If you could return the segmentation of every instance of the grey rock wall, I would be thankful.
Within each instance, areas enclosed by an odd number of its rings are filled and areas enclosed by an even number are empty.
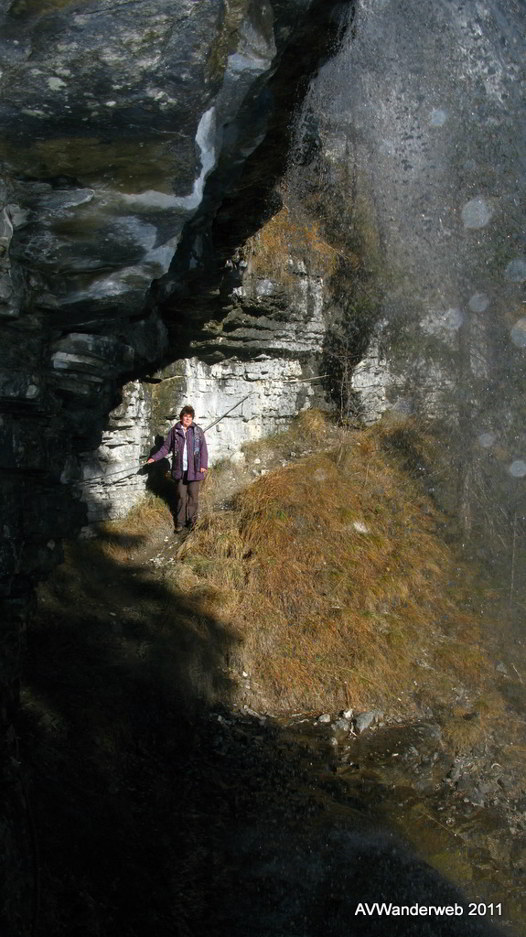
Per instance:
[[[38,526],[25,530],[19,514],[6,525],[1,574],[6,595],[13,591],[18,576],[22,593],[28,584],[19,571],[53,536],[56,513],[64,498],[73,531],[86,513],[77,484],[84,473],[96,470],[80,466],[80,453],[93,452],[114,423],[106,418],[119,404],[119,386],[178,357],[170,349],[174,343],[170,295],[184,293],[191,273],[193,299],[204,291],[196,265],[206,263],[206,252],[199,251],[219,205],[238,183],[246,161],[260,144],[276,116],[279,95],[295,93],[306,66],[315,69],[318,55],[327,54],[331,38],[302,43],[311,18],[327,24],[335,4],[309,0],[233,0],[229,3],[151,2],[107,6],[102,0],[76,6],[14,0],[0,15],[0,121],[3,130],[1,143],[0,316],[4,324],[0,366],[0,396],[6,415],[3,425],[3,471],[15,473],[14,490],[34,490],[33,472],[45,487]],[[198,333],[203,317],[193,322],[191,304],[176,311],[177,326]],[[90,505],[90,515],[112,513]],[[184,235],[193,223],[198,235]]]
[[[513,0],[485,0],[469,5],[459,0],[446,3],[408,2],[401,5],[393,0],[365,0],[358,7],[353,34],[319,74],[303,107],[314,116],[321,156],[319,186],[340,190],[343,202],[352,194],[359,211],[366,205],[369,225],[377,230],[381,246],[383,306],[376,336],[395,383],[388,397],[415,412],[427,406],[453,408],[453,386],[459,412],[471,399],[479,401],[473,412],[477,432],[492,421],[501,426],[517,395],[513,380],[504,379],[501,364],[519,374],[523,365],[511,332],[521,320],[521,282],[525,278],[523,230],[524,175],[524,5]]]
[[[154,383],[131,382],[124,386],[122,403],[111,414],[98,449],[80,455],[80,474],[76,485],[88,510],[88,525],[122,516],[143,497],[148,478],[137,474],[138,467],[149,455],[156,437],[166,435],[184,403],[192,403],[196,412],[196,421],[205,428],[229,411],[228,415],[210,430],[207,438],[212,465],[237,453],[242,444],[285,428],[299,411],[313,405],[326,405],[322,386],[318,377],[320,352],[325,332],[323,277],[309,274],[304,261],[282,258],[289,273],[288,293],[284,293],[283,284],[270,277],[256,276],[247,263],[243,284],[232,291],[230,310],[221,322],[208,322],[196,337],[189,357],[177,360],[153,375]]]
[[[86,533],[92,524],[125,515],[144,495],[145,478],[137,472],[149,456],[152,398],[149,385],[134,380],[123,387],[121,403],[109,415],[107,426],[102,435],[101,444],[96,450],[80,454],[76,479],[71,480],[78,487],[82,501],[86,506],[87,516]]]
[[[0,642],[0,713],[7,755],[15,755],[15,729],[24,623],[34,584],[61,558],[60,538],[74,534],[91,518],[112,515],[104,490],[90,484],[97,472],[108,475],[113,466],[134,461],[147,441],[143,431],[150,399],[137,384],[120,398],[122,385],[173,360],[166,310],[159,306],[186,283],[191,256],[181,250],[189,223],[201,223],[201,237],[211,223],[210,205],[219,205],[235,185],[244,164],[264,138],[278,97],[267,90],[270,82],[279,87],[283,59],[298,73],[290,47],[312,17],[323,17],[338,4],[307,0],[215,0],[208,2],[151,0],[107,4],[106,0],[66,4],[37,0],[12,0],[0,10],[0,316],[0,406],[2,542],[0,546],[0,588],[4,628]],[[30,873],[16,830],[20,802],[17,776],[1,768],[11,814],[1,821],[9,864],[7,888],[10,900],[6,932],[25,934],[30,931]],[[321,54],[318,40],[309,44],[311,70]],[[131,504],[135,481],[120,482]],[[98,449],[97,464],[80,456]]]
[[[18,207],[19,220],[10,249],[11,256],[41,280],[37,302],[68,328],[102,320],[141,313],[152,281],[169,271],[184,226],[200,207],[207,178],[225,149],[231,158],[242,159],[257,145],[265,123],[247,132],[242,147],[232,129],[247,96],[274,67],[277,53],[270,2],[255,4],[245,0],[231,6],[184,2],[168,7],[162,3],[111,6],[98,2],[73,12],[57,10],[39,15],[19,15],[14,26],[12,7],[9,26],[21,38],[9,44],[11,54],[2,73],[2,121],[8,129],[2,146],[6,167],[13,169],[9,196]]]
[[[524,153],[519,137],[524,11],[516,2],[485,0],[468,12],[462,1],[443,5],[411,2],[402,8],[389,0],[361,2],[345,43],[312,83],[297,123],[293,162],[286,172],[286,188],[298,211],[323,218],[324,236],[333,250],[351,258],[357,250],[366,283],[351,304],[348,299],[357,278],[352,266],[343,281],[332,273],[299,275],[304,258],[297,234],[287,261],[295,272],[291,282],[269,269],[252,276],[250,266],[238,270],[240,284],[222,295],[214,313],[201,315],[185,352],[189,364],[177,363],[185,379],[175,383],[173,400],[153,416],[165,430],[185,399],[196,400],[199,419],[206,424],[249,392],[253,395],[215,431],[217,454],[222,457],[252,435],[265,432],[293,413],[296,402],[287,383],[277,392],[285,358],[309,363],[308,377],[330,362],[330,335],[336,324],[348,335],[374,289],[377,297],[356,336],[340,344],[350,359],[349,385],[360,414],[367,423],[376,420],[387,409],[446,420],[457,429],[457,444],[465,451],[466,431],[473,460],[489,455],[477,440],[488,433],[504,442],[509,461],[493,468],[506,481],[512,464],[525,457],[518,427],[520,390],[524,377],[521,283],[525,275],[521,229]],[[251,374],[263,374],[259,356],[268,356],[275,402],[262,395],[259,414],[248,414],[255,397],[243,363],[250,359]],[[332,404],[338,407],[338,376],[332,386]],[[302,401],[325,402],[320,392]],[[322,311],[310,319],[309,302]],[[452,458],[461,464],[465,453],[456,450]],[[196,237],[193,262],[199,263]]]
[[[308,380],[344,349],[367,420],[391,405],[412,412],[450,413],[457,439],[450,460],[458,466],[458,491],[475,477],[517,513],[526,466],[521,404],[524,391],[524,318],[519,292],[526,270],[521,228],[525,157],[520,132],[525,7],[516,0],[450,0],[361,0],[339,55],[322,70],[308,93],[287,178],[307,216],[321,219],[316,235],[286,250],[278,238],[279,270],[250,267],[242,246],[282,204],[274,184],[287,168],[293,109],[303,100],[310,77],[356,4],[317,0],[145,0],[131,4],[92,0],[64,5],[56,0],[11,0],[0,13],[0,317],[3,326],[0,359],[2,518],[0,581],[5,625],[0,648],[0,710],[11,753],[23,622],[32,585],[60,558],[59,540],[92,520],[118,514],[137,499],[143,480],[125,472],[178,412],[181,397],[191,397],[204,424],[249,390],[252,396],[212,436],[214,454],[229,454],[242,440],[278,427],[292,412],[324,399]],[[15,857],[10,864],[12,907],[22,909],[25,884]],[[161,384],[135,383],[153,372]],[[183,377],[175,393],[168,378]]]

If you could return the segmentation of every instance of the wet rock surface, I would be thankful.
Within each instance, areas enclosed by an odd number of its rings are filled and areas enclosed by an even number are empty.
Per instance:
[[[437,745],[438,726],[425,724],[372,730],[366,744],[354,739],[350,744],[353,762],[343,769],[340,748],[337,753],[320,721],[298,716],[284,727],[282,721],[267,720],[258,727],[244,714],[212,714],[206,734],[206,756],[214,782],[214,755],[221,756],[221,782],[211,796],[217,820],[226,809],[229,819],[226,836],[213,826],[209,860],[213,870],[210,894],[212,911],[205,921],[219,933],[245,933],[248,918],[256,933],[269,937],[284,933],[309,935],[323,931],[331,935],[388,933],[421,935],[494,934],[507,932],[504,893],[479,881],[480,844],[476,844],[476,822],[467,810],[453,822],[443,803],[437,806],[423,799],[415,783],[421,773],[442,778],[448,759]],[[466,863],[463,895],[437,873],[438,859],[430,854],[429,842],[441,839],[443,852],[458,850],[457,829],[463,827]],[[419,859],[408,844],[395,807],[403,799],[423,821],[417,846]],[[457,905],[456,916],[441,918],[414,909],[441,904]],[[380,913],[373,903],[413,907],[412,913]],[[470,915],[469,890],[476,890],[478,913]],[[229,887],[233,875],[239,886],[234,898]],[[393,772],[393,753],[401,758]],[[431,827],[425,843],[424,825]],[[508,883],[508,903],[514,887]],[[355,771],[351,780],[345,772]],[[471,881],[468,866],[476,879]]]

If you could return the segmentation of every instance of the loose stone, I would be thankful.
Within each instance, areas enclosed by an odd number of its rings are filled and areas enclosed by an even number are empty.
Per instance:
[[[359,734],[376,724],[383,718],[383,713],[378,710],[374,710],[362,713],[361,713],[356,716],[354,723],[355,731]]]

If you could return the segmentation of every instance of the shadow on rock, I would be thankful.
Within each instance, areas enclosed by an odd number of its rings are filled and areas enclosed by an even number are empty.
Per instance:
[[[147,475],[146,489],[164,501],[171,513],[175,525],[176,509],[176,483],[172,478],[170,473],[171,469],[171,459],[165,458],[142,467],[141,471]],[[150,452],[149,457],[155,455],[161,447],[164,441],[163,437],[159,435],[155,437],[155,443]]]
[[[379,833],[377,809],[348,790],[331,771],[331,753],[288,735],[272,720],[232,710],[233,690],[226,665],[239,640],[214,614],[211,596],[202,591],[192,603],[147,570],[113,561],[89,544],[79,543],[43,592],[30,631],[20,734],[25,740],[24,757],[34,779],[28,794],[34,819],[35,933],[91,937],[173,937],[177,935],[279,937],[409,935],[416,937],[486,937],[497,932],[469,916],[458,892],[388,833]],[[462,905],[463,915],[450,918],[371,916],[357,906],[375,902]]]
[[[194,745],[194,725],[215,699],[230,700],[230,683],[224,671],[225,659],[236,638],[210,614],[208,595],[198,596],[191,606],[146,570],[115,562],[89,544],[78,543],[68,561],[42,591],[38,612],[29,629],[20,732],[33,781],[28,792],[35,823],[35,887],[39,909],[39,933],[67,934],[172,935],[180,931],[193,900],[193,866],[200,852],[187,823],[196,798],[184,769]]]

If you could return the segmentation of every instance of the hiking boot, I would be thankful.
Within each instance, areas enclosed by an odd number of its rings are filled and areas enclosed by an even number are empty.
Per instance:
[[[184,528],[180,526],[176,526],[173,533],[178,534],[182,532]]]

